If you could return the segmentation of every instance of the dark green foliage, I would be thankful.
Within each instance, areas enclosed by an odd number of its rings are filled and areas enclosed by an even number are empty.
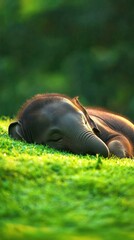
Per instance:
[[[12,140],[7,135],[7,130],[10,120],[0,120],[0,215],[0,237],[2,240],[13,239],[32,239],[65,240],[69,239],[86,240],[110,240],[119,239],[132,240],[134,237],[134,177],[134,161],[131,159],[119,159],[115,158],[105,159],[99,156],[80,156],[66,153],[62,153],[46,147]]]
[[[67,94],[71,96],[79,95],[84,104],[103,106],[120,113],[125,114],[133,120],[134,112],[134,98],[133,89],[134,69],[133,65],[134,59],[134,51],[133,44],[134,40],[133,21],[133,12],[134,2],[131,0],[126,1],[122,0],[100,0],[81,0],[77,1],[67,0],[36,1],[32,0],[28,1],[20,0],[2,0],[0,3],[0,89],[0,114],[9,115],[14,116],[21,104],[28,98],[37,93],[52,92],[58,92]]]

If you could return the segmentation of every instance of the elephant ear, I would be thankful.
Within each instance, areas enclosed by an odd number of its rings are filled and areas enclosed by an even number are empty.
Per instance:
[[[97,125],[92,119],[89,115],[87,111],[81,104],[78,99],[79,97],[78,96],[72,99],[72,100],[75,105],[82,111],[87,119],[87,120],[91,127],[94,133],[98,136],[100,136],[100,130],[99,130]]]
[[[10,124],[8,129],[8,133],[10,137],[16,140],[23,140],[23,138],[21,130],[21,126],[19,122],[14,122]]]

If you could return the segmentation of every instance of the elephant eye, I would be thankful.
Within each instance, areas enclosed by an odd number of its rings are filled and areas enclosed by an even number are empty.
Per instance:
[[[61,134],[57,133],[54,133],[50,135],[48,142],[57,142],[61,140],[62,140],[62,138]]]

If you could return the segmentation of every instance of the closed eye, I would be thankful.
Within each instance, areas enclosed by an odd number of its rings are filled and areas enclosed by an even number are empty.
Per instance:
[[[60,137],[55,139],[53,138],[54,139],[49,139],[48,142],[57,142],[63,139]]]
[[[52,133],[49,137],[48,142],[57,142],[63,139],[62,138],[62,137],[60,133]]]

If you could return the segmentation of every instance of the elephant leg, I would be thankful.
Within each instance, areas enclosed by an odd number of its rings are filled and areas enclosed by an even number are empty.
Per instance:
[[[130,157],[130,159],[133,155],[133,148],[131,144],[127,138],[123,136],[118,136],[120,137],[116,137],[110,140],[107,144],[108,147],[111,155],[115,155],[120,158]]]

